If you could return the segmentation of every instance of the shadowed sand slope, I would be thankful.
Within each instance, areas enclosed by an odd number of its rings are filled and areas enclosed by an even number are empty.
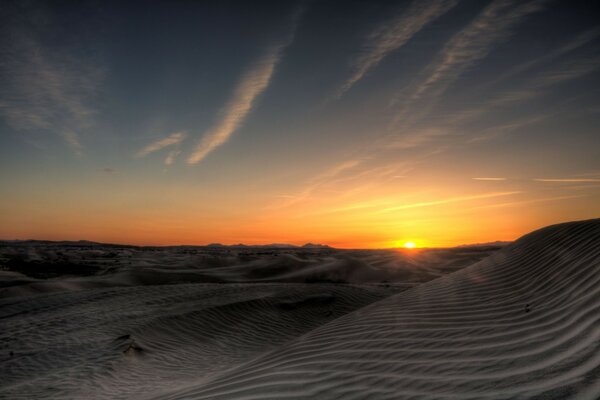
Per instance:
[[[169,388],[178,388],[207,379],[217,373],[240,364],[347,313],[398,292],[402,287],[318,284],[181,284],[93,289],[0,299],[0,399],[129,399],[142,397]]]
[[[320,327],[278,349],[225,374],[208,384],[204,383],[158,397],[164,399],[394,399],[402,398],[469,399],[491,398],[496,399],[530,398],[547,399],[597,399],[600,392],[600,219],[551,226],[529,234],[499,252],[471,266],[365,307]]]

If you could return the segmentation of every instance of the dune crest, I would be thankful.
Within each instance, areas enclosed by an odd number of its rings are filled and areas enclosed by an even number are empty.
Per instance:
[[[493,398],[596,399],[600,390],[600,219],[551,226],[526,235],[514,243],[474,265],[372,304],[315,329],[281,348],[222,375],[210,383],[186,388],[157,398],[166,399],[394,399],[402,398],[469,399]]]

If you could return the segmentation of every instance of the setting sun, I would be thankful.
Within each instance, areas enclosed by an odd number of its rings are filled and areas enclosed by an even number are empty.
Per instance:
[[[404,248],[411,249],[415,248],[416,246],[416,244],[414,242],[410,241],[404,243]]]

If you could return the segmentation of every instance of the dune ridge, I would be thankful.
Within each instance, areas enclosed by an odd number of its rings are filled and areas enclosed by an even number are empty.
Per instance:
[[[507,399],[517,398],[540,399],[597,399],[600,387],[600,218],[551,226],[531,233],[487,258],[468,267],[369,305],[326,324],[211,381],[160,395],[156,399],[396,399],[400,398],[423,399]]]

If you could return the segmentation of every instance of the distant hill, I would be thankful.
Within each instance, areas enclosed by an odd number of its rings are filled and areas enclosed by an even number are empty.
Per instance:
[[[17,239],[15,240],[0,240],[0,245],[21,246],[62,246],[85,247],[95,246],[114,247],[147,248],[175,248],[179,247],[192,248],[230,248],[234,249],[238,248],[249,249],[255,248],[262,249],[297,249],[301,248],[310,249],[320,249],[331,248],[329,245],[307,243],[301,246],[284,243],[274,243],[258,245],[247,245],[242,243],[229,245],[218,243],[211,243],[207,245],[176,245],[154,246],[144,246],[124,244],[103,243],[85,240],[71,241],[58,241],[30,239],[22,240]]]
[[[307,243],[303,245],[302,248],[317,248],[321,249],[326,248],[331,248],[330,246],[322,244],[319,244]]]

